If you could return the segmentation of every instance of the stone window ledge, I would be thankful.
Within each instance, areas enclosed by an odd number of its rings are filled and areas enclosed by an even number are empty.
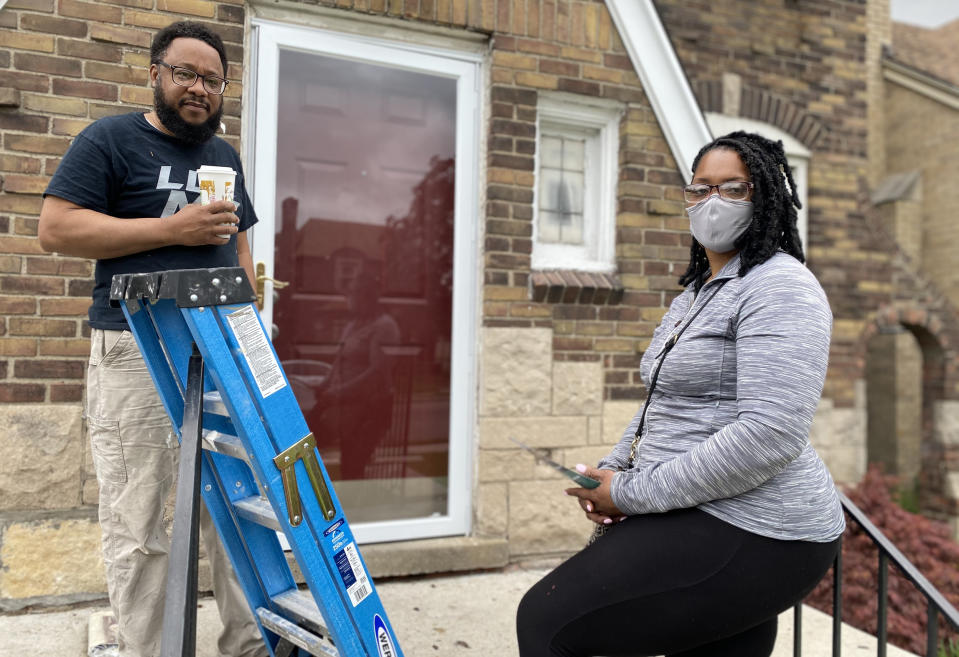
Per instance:
[[[615,305],[621,302],[624,290],[622,283],[616,275],[610,274],[568,270],[544,270],[532,272],[530,277],[531,285],[531,299],[536,302],[574,304]]]

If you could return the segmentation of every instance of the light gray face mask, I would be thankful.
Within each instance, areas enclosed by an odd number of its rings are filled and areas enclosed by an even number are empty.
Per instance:
[[[718,194],[714,194],[686,209],[690,222],[692,236],[704,247],[717,253],[725,253],[733,250],[736,239],[742,235],[751,223],[753,214],[753,205],[751,201],[736,201],[724,199]]]

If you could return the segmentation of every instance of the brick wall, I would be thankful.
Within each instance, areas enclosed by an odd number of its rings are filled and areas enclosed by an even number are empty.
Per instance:
[[[864,215],[867,165],[867,71],[864,48],[867,28],[866,3],[817,0],[799,3],[755,3],[738,0],[722,2],[659,0],[656,4],[704,110],[722,111],[721,81],[723,73],[736,73],[742,80],[740,115],[769,123],[793,135],[812,151],[809,174],[809,230],[806,251],[809,267],[817,274],[831,301],[835,322],[830,367],[824,395],[840,408],[855,405],[854,381],[862,377],[862,357],[857,341],[873,310],[889,299],[891,284],[887,250],[873,241]]]
[[[179,19],[199,20],[214,25],[226,42],[231,62],[225,112],[229,141],[238,146],[244,10],[242,2],[207,2],[199,0],[125,0],[114,2],[83,2],[76,0],[10,0],[0,12],[0,85],[3,91],[0,111],[0,313],[0,402],[77,402],[81,401],[88,328],[84,319],[92,286],[92,261],[43,253],[35,236],[42,193],[72,137],[92,121],[105,116],[152,107],[152,91],[148,85],[149,45],[155,30]]]
[[[921,260],[920,270],[928,278],[935,281],[954,304],[959,305],[959,275],[955,245],[959,243],[959,226],[955,220],[949,194],[943,194],[942,190],[949,189],[959,177],[959,161],[952,146],[959,137],[959,110],[948,106],[891,82],[886,82],[884,99],[886,118],[885,122],[886,148],[888,155],[888,174],[906,172],[914,170],[921,172],[922,187]]]

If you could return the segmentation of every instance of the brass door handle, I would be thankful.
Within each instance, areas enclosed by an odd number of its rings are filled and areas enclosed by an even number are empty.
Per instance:
[[[289,286],[289,282],[281,281],[265,275],[265,263],[259,261],[256,265],[256,293],[258,309],[262,311],[264,303],[265,281],[271,281],[275,289],[282,289]]]

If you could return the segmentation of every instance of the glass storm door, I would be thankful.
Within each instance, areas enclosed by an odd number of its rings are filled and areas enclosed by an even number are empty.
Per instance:
[[[357,537],[366,542],[467,533],[469,520],[470,442],[473,412],[473,288],[475,212],[476,62],[327,32],[265,24],[257,25],[254,201],[260,221],[253,233],[253,257],[277,283],[267,286],[262,317],[273,325],[273,343]],[[454,309],[467,309],[459,319]]]

